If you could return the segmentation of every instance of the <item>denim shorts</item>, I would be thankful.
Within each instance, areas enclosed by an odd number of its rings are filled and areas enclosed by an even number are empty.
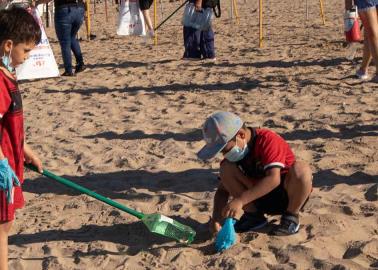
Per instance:
[[[378,0],[355,0],[355,4],[356,4],[359,11],[365,11],[371,8],[378,8]]]

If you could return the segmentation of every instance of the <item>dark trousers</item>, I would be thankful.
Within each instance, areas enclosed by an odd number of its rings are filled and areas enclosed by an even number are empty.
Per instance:
[[[72,60],[71,49],[75,57],[77,64],[83,64],[83,58],[79,42],[76,37],[79,30],[83,22],[84,18],[84,7],[80,5],[69,5],[65,6],[61,6],[56,8],[55,13],[55,30],[61,47],[61,51],[64,65],[65,71],[71,73],[72,71]]]
[[[212,28],[206,31],[201,31],[191,27],[185,27],[184,25],[183,29],[184,43],[185,50],[184,54],[184,58],[215,58],[214,35]]]

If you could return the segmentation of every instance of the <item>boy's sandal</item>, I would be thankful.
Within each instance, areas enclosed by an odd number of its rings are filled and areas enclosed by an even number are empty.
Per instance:
[[[300,226],[299,222],[299,218],[297,216],[287,213],[283,215],[282,214],[281,220],[279,225],[273,229],[271,233],[274,235],[279,236],[285,236],[294,234],[298,232]]]

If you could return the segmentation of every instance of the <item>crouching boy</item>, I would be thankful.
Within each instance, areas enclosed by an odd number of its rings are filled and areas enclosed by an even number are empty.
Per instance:
[[[224,158],[220,165],[220,182],[214,198],[214,206],[210,229],[213,233],[220,230],[223,219],[227,217],[237,218],[242,213],[241,217],[235,224],[235,231],[242,232],[259,229],[267,224],[266,215],[281,215],[280,224],[273,229],[272,234],[277,235],[289,235],[297,233],[299,229],[299,211],[304,205],[312,190],[312,173],[309,165],[302,161],[296,161],[295,157],[287,142],[277,134],[267,129],[247,127],[237,115],[227,112],[217,112],[208,117],[203,126],[203,134],[206,144],[198,153],[198,157],[204,161],[212,158],[220,152]]]

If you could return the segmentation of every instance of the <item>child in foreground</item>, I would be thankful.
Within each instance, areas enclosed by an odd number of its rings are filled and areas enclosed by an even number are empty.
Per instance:
[[[26,144],[24,140],[23,112],[21,94],[18,87],[14,73],[14,68],[21,64],[27,59],[30,52],[41,39],[41,31],[39,26],[32,16],[26,10],[19,8],[11,8],[13,9],[0,11],[0,55],[1,59],[0,64],[0,270],[8,270],[8,236],[15,218],[15,210],[24,206],[24,200],[21,186],[23,179],[24,162],[34,164],[42,173],[42,164],[39,159]]]
[[[277,235],[289,235],[297,233],[299,229],[299,211],[304,205],[312,190],[312,173],[309,165],[302,161],[297,161],[290,147],[283,138],[268,129],[247,127],[237,115],[227,112],[217,112],[208,117],[203,126],[203,134],[206,144],[197,154],[200,159],[207,160],[212,158],[220,152],[224,158],[220,164],[220,182],[214,198],[214,206],[210,230],[214,233],[220,230],[223,219],[229,217],[237,219],[243,211],[244,212],[240,219],[234,224],[236,232],[244,232],[261,228],[268,223],[265,215],[281,215],[280,224],[273,229],[272,234]]]

